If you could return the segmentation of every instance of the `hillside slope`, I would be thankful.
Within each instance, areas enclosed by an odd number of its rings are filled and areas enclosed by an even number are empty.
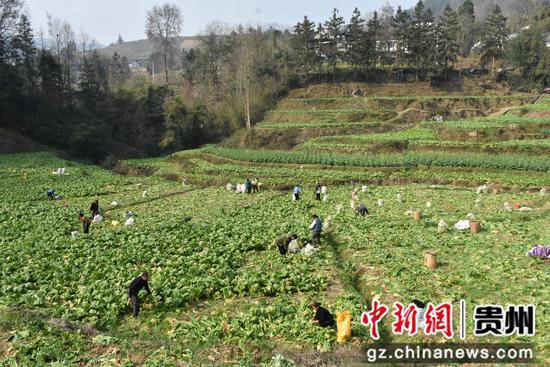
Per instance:
[[[518,17],[525,18],[534,11],[537,7],[542,6],[545,2],[545,0],[477,0],[473,0],[476,16],[479,19],[484,19],[492,10],[497,4],[501,7],[503,14],[507,17]],[[449,4],[453,9],[457,9],[465,0],[425,0],[425,5],[432,10],[435,15],[438,15],[442,13],[444,8]]]
[[[7,154],[29,152],[44,151],[49,149],[43,145],[21,134],[5,128],[0,128],[0,154]]]
[[[99,50],[100,53],[110,58],[115,52],[122,57],[125,56],[129,61],[138,60],[148,60],[153,52],[155,51],[155,45],[150,39],[144,39],[140,40],[132,41],[119,44],[112,44],[104,48]],[[178,37],[176,40],[176,48],[180,50],[184,49],[186,50],[197,47],[199,41],[199,37]]]
[[[436,116],[442,116],[444,120],[455,120],[485,117],[506,108],[510,108],[532,103],[537,97],[529,94],[515,94],[501,85],[483,81],[467,79],[464,83],[447,84],[443,87],[433,87],[428,83],[375,84],[361,83],[318,84],[296,89],[290,91],[287,98],[283,99],[274,110],[268,112],[252,131],[232,137],[225,142],[225,146],[236,146],[247,148],[289,149],[314,138],[347,135],[382,133],[401,130],[409,125],[432,119]]]

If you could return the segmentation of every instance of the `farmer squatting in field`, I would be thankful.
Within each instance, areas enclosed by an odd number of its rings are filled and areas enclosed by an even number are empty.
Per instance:
[[[322,327],[330,327],[334,326],[335,322],[334,321],[334,316],[326,309],[321,306],[318,302],[314,302],[311,306],[315,312],[314,318],[313,318],[312,322]]]

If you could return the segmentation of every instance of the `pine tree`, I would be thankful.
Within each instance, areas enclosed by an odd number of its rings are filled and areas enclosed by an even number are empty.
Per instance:
[[[468,56],[473,45],[474,44],[476,35],[474,30],[475,26],[475,18],[474,5],[471,0],[465,0],[463,4],[458,8],[459,36],[460,55],[463,57],[467,57]]]
[[[315,38],[316,38],[315,44],[316,54],[315,60],[319,75],[323,74],[323,68],[325,60],[326,42],[325,34],[325,30],[322,23],[319,23],[317,27],[316,34]]]
[[[435,49],[435,28],[432,14],[430,9],[426,9],[422,0],[419,0],[414,9],[412,18],[411,27],[409,34],[409,56],[416,69],[416,77],[418,81],[422,71],[430,68],[433,64],[432,62]]]
[[[113,88],[119,88],[128,80],[130,76],[130,72],[127,61],[126,57],[121,57],[115,52],[109,63],[109,85]]]
[[[391,70],[395,61],[394,56],[395,41],[394,34],[394,16],[395,12],[392,6],[388,2],[382,8],[379,15],[380,21],[380,32],[378,36],[379,42],[377,49],[378,60],[381,65],[386,65],[388,70],[388,75],[391,75]]]
[[[496,60],[502,57],[504,53],[504,43],[507,38],[506,19],[503,15],[500,7],[496,5],[492,13],[487,18],[483,26],[483,34],[481,42],[481,61],[484,66],[491,62],[491,66],[492,76],[495,77],[495,66]]]
[[[27,15],[22,14],[17,25],[16,32],[11,41],[11,47],[13,55],[13,62],[19,71],[20,77],[24,80],[27,91],[32,92],[34,89],[36,77],[36,70],[35,63],[36,49],[34,45],[33,32],[30,21]]]
[[[380,20],[376,11],[375,11],[372,18],[368,22],[368,28],[366,40],[366,63],[367,67],[372,67],[373,71],[376,67],[377,61],[380,57],[378,50],[380,50],[378,46],[380,42],[381,24]]]
[[[57,58],[51,55],[48,51],[42,50],[40,53],[38,64],[38,70],[40,78],[40,84],[42,95],[47,98],[61,98],[63,91],[63,78],[61,65],[57,62]]]
[[[443,13],[438,20],[436,27],[436,69],[445,71],[445,76],[450,63],[456,62],[459,51],[459,47],[457,39],[457,35],[459,27],[457,14],[447,5]]]
[[[336,79],[337,64],[342,58],[340,48],[342,44],[343,33],[342,32],[342,27],[344,23],[343,17],[338,16],[338,9],[333,9],[332,15],[330,19],[325,22],[326,38],[327,46],[325,55],[329,66],[332,70],[333,76],[333,83]]]
[[[412,24],[411,23],[411,19],[408,13],[399,6],[396,12],[393,23],[394,35],[395,43],[394,48],[396,66],[400,69],[400,77],[401,75],[401,71],[408,59],[408,55],[410,47],[410,37]]]
[[[346,59],[353,68],[355,76],[357,73],[357,68],[367,59],[366,52],[366,44],[365,21],[361,16],[360,12],[356,7],[355,9],[345,33],[346,53]]]
[[[302,23],[298,22],[294,28],[294,33],[291,38],[291,43],[294,53],[294,62],[297,68],[304,70],[306,76],[309,76],[311,70],[316,63],[317,50],[316,39],[315,24],[310,21],[306,15]]]

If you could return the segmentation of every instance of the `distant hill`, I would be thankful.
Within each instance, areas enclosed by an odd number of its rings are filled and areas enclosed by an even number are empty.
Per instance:
[[[125,42],[118,44],[112,44],[99,50],[100,53],[110,58],[115,52],[121,56],[125,56],[129,61],[142,60],[148,60],[153,52],[155,51],[155,46],[153,42],[148,39],[144,39],[135,41]],[[176,40],[178,50],[184,49],[188,50],[197,46],[199,42],[199,38],[197,35],[192,37],[178,37]]]
[[[544,4],[549,4],[548,0],[472,0],[475,7],[476,18],[479,20],[484,19],[494,8],[497,3],[500,6],[505,16],[509,18],[509,25],[513,27],[521,26],[522,20],[527,21],[530,14],[532,14],[536,9]],[[436,16],[442,13],[442,12],[448,3],[451,7],[456,10],[465,0],[425,0],[425,5],[433,11]]]

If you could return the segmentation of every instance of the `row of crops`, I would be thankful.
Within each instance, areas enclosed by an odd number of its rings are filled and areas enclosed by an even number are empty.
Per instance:
[[[294,122],[284,122],[278,123],[262,122],[255,125],[255,128],[260,129],[307,129],[330,128],[353,128],[357,127],[364,128],[379,127],[381,124],[381,122],[366,121],[362,122],[346,122],[332,121],[325,122],[317,121],[300,123],[300,122],[292,123]]]
[[[331,136],[313,139],[309,140],[300,146],[300,150],[334,150],[336,151],[344,149],[352,151],[357,150],[358,152],[367,148],[373,144],[388,143],[405,143],[408,150],[414,150],[420,148],[455,148],[493,150],[510,150],[527,152],[536,149],[547,151],[550,147],[550,139],[529,139],[493,141],[468,141],[446,140],[438,138],[436,131],[425,128],[413,128],[393,133],[361,135],[351,135]]]
[[[429,121],[421,123],[421,126],[435,128],[446,128],[466,130],[484,130],[509,128],[516,125],[520,127],[535,127],[550,126],[550,122],[548,118],[522,118],[510,115],[503,115],[505,116],[486,117],[482,118],[439,122],[438,123]]]
[[[208,146],[202,149],[203,152],[235,160],[249,162],[289,164],[317,164],[335,166],[380,167],[415,167],[424,166],[447,167],[460,167],[494,169],[523,170],[528,171],[550,172],[550,161],[545,157],[514,154],[501,155],[454,153],[417,153],[365,155],[357,155],[333,153],[296,152],[263,150],[259,151]]]
[[[304,101],[313,103],[318,102],[345,101],[347,102],[360,101],[419,101],[444,101],[448,100],[453,101],[484,100],[509,101],[518,101],[533,100],[533,96],[517,95],[436,95],[434,96],[377,96],[355,97],[339,97],[331,98],[333,97],[321,98],[288,98],[289,101],[297,101],[299,102]]]
[[[297,181],[315,181],[320,177],[333,184],[340,184],[353,182],[376,183],[381,182],[394,183],[417,182],[442,182],[473,186],[489,182],[509,187],[537,187],[550,185],[550,175],[538,172],[506,171],[492,171],[477,169],[460,169],[444,167],[421,167],[413,169],[407,168],[371,168],[367,170],[357,167],[339,167],[266,164],[255,163],[251,165],[246,162],[232,161],[221,161],[218,157],[194,152],[178,153],[172,157],[158,159],[125,161],[123,165],[139,169],[143,168],[153,171],[155,176],[188,181],[200,185],[224,184],[240,182],[243,177],[256,177],[269,189],[290,187]]]

